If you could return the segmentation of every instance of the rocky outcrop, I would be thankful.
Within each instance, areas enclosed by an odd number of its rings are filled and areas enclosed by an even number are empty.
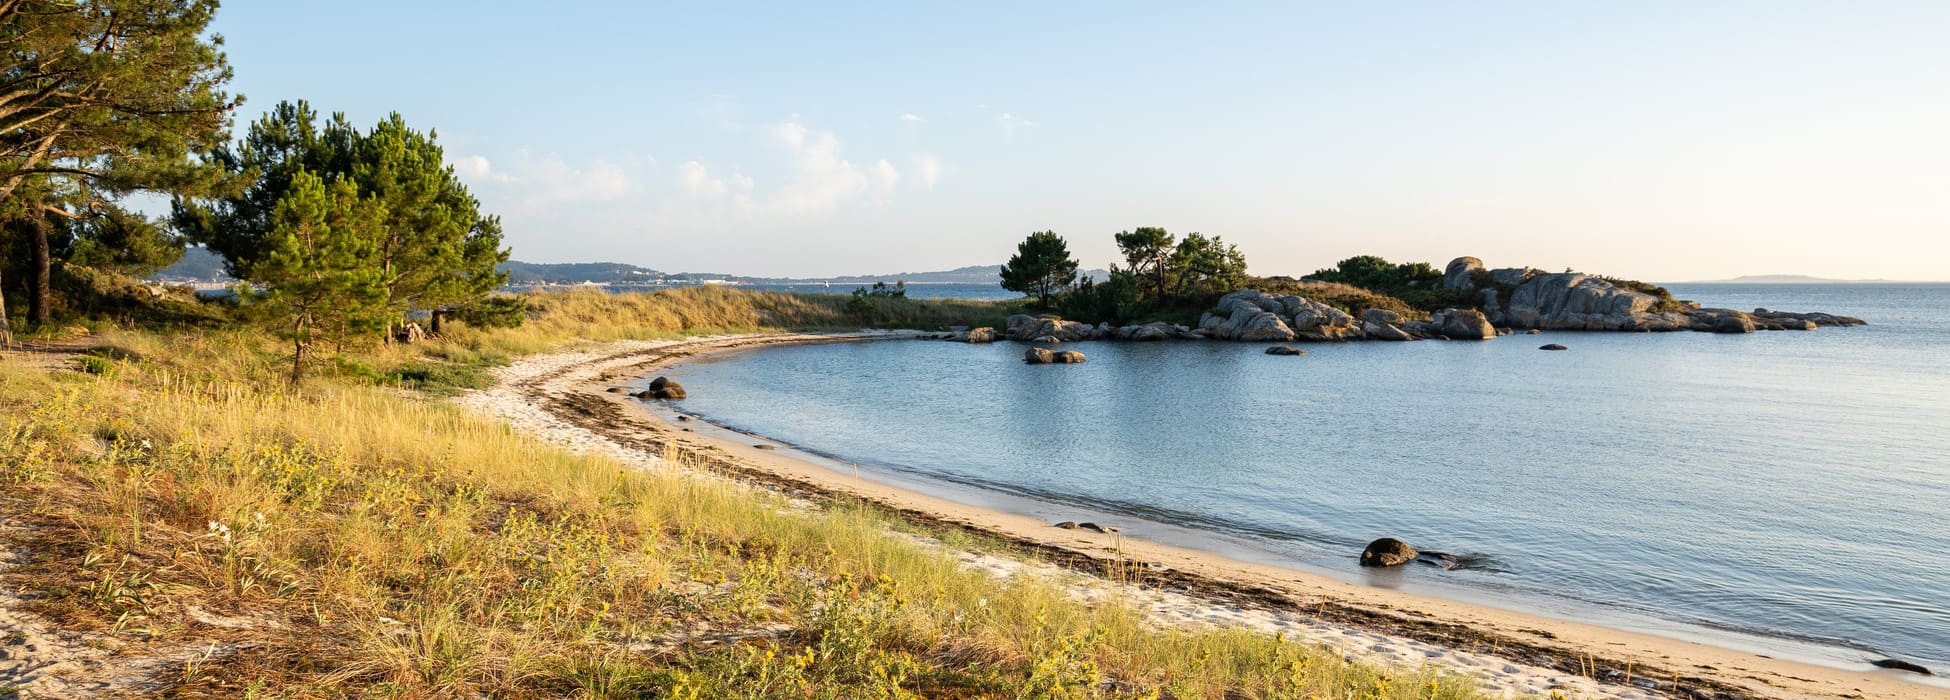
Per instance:
[[[1496,329],[1481,311],[1451,308],[1432,314],[1428,325],[1436,335],[1451,339],[1484,340],[1499,336]]]
[[[1392,325],[1398,325],[1408,321],[1405,317],[1396,312],[1388,310],[1375,308],[1370,308],[1361,312],[1359,318],[1364,323]]]
[[[1032,316],[1019,314],[1008,317],[1005,324],[1004,335],[1012,340],[1043,342],[1074,342],[1095,338],[1095,327],[1079,322],[1064,320],[1054,315]]]
[[[1362,567],[1390,567],[1402,565],[1414,560],[1420,554],[1415,548],[1402,541],[1392,538],[1381,538],[1370,543],[1361,554],[1359,562]]]
[[[1514,328],[1585,330],[1631,330],[1636,328],[1660,301],[1659,297],[1618,286],[1602,278],[1574,273],[1535,275],[1514,290],[1505,306],[1497,309],[1504,324]]]
[[[1276,345],[1266,349],[1265,353],[1271,355],[1292,356],[1308,355],[1307,351],[1289,346],[1281,345]]]
[[[1381,324],[1364,321],[1362,327],[1363,332],[1369,339],[1389,341],[1406,341],[1415,340],[1416,338],[1398,326],[1390,324]]]
[[[1026,350],[1024,359],[1027,364],[1076,364],[1085,362],[1086,358],[1083,353],[1076,351],[1060,350],[1053,350],[1049,348],[1037,347]]]
[[[1140,325],[1126,326],[1119,329],[1117,337],[1125,339],[1139,341],[1154,341],[1172,339],[1176,334],[1175,328],[1170,324],[1162,322],[1155,322]]]
[[[1490,271],[1491,281],[1497,285],[1514,287],[1522,284],[1543,271],[1534,268],[1524,267],[1522,268],[1498,268]]]
[[[1453,259],[1447,266],[1440,286],[1445,289],[1471,289],[1475,287],[1475,274],[1485,271],[1483,261],[1475,257],[1466,256]]]
[[[957,339],[969,343],[990,343],[995,341],[997,333],[995,329],[991,327],[981,327],[968,330]]]

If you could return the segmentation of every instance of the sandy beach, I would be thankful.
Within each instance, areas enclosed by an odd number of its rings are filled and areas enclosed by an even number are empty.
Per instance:
[[[1042,576],[1062,583],[1082,599],[1123,599],[1164,625],[1237,625],[1327,645],[1353,657],[1404,668],[1431,665],[1475,677],[1489,692],[1512,696],[1797,698],[1812,697],[1907,698],[1950,697],[1950,691],[1871,668],[1843,669],[1783,660],[1731,649],[1343,582],[1319,575],[1228,558],[1221,555],[1110,534],[1056,528],[1042,520],[963,504],[823,467],[764,440],[731,433],[705,434],[666,421],[614,387],[639,386],[662,365],[696,356],[782,343],[900,340],[913,333],[880,332],[825,336],[790,334],[704,337],[675,341],[630,341],[528,357],[498,371],[499,385],[455,399],[458,403],[508,422],[525,434],[579,451],[603,454],[640,468],[665,468],[662,455],[677,453],[708,466],[711,474],[776,489],[812,502],[856,498],[929,526],[966,529],[1003,543],[1020,556],[955,550],[954,557],[997,576]]]

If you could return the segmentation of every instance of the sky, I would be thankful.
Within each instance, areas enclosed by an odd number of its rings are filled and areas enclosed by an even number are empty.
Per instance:
[[[1784,272],[1843,278],[1950,280],[1950,2],[1838,2],[944,3],[575,2],[231,0],[216,20],[245,103],[238,129],[281,100],[303,100],[367,126],[396,111],[414,128],[436,130],[448,160],[488,211],[501,215],[514,258],[534,262],[617,261],[660,269],[771,276],[821,276],[931,270],[1003,262],[1030,231],[1056,230],[1089,268],[1116,261],[1112,233],[1144,225],[1220,236],[1245,252],[1253,273],[1301,275],[1356,254],[1436,263],[1471,254],[1493,267],[1568,268],[1665,282]]]

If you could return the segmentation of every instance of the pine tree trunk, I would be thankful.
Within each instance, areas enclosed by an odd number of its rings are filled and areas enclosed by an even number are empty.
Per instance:
[[[38,216],[30,216],[26,220],[32,259],[29,272],[28,319],[29,323],[37,326],[49,323],[51,316],[51,259],[46,220]]]
[[[441,332],[441,328],[443,312],[441,308],[434,308],[430,314],[430,322],[428,331],[429,335],[438,336]]]
[[[11,331],[10,322],[6,310],[4,296],[4,284],[0,284],[0,347],[11,348],[14,344],[14,339]]]

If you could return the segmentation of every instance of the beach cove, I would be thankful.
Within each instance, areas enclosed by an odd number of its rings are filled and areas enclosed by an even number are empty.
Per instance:
[[[1620,694],[1658,691],[1676,675],[1680,688],[1739,697],[1861,696],[1872,697],[1934,697],[1943,691],[1877,671],[1847,670],[1767,658],[1751,653],[1348,583],[1289,569],[1115,535],[1052,529],[1048,521],[979,508],[849,475],[798,457],[775,443],[734,433],[712,434],[661,421],[636,401],[608,390],[646,379],[661,365],[711,352],[727,352],[773,344],[829,341],[828,337],[774,336],[631,344],[531,358],[503,372],[503,387],[465,399],[554,441],[586,449],[631,454],[643,465],[672,449],[709,456],[714,470],[816,499],[861,498],[920,522],[968,528],[1069,568],[1098,573],[1108,570],[1140,571],[1144,589],[1174,591],[1225,611],[1210,621],[1246,624],[1247,613],[1288,615],[1291,627],[1323,623],[1344,633],[1389,635],[1402,643],[1362,639],[1363,656],[1380,654],[1391,663],[1445,662],[1478,654],[1519,660],[1488,675],[1492,687],[1515,693],[1557,686],[1570,694]],[[1441,649],[1416,650],[1409,642],[1433,645]],[[1594,678],[1610,684],[1585,687]]]

